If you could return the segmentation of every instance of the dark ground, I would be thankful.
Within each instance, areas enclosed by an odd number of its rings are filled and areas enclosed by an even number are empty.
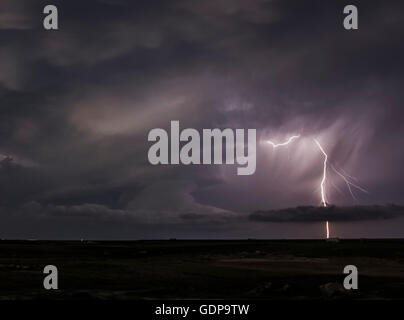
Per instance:
[[[329,243],[320,240],[306,241],[274,241],[256,240],[234,241],[182,241],[178,240],[162,241],[93,242],[55,241],[4,241],[0,242],[0,299],[30,299],[35,298],[58,299],[253,299],[404,299],[404,240],[344,240],[338,243]],[[43,288],[43,267],[49,264],[57,265],[59,273],[59,291],[48,291]],[[342,287],[344,277],[343,268],[349,264],[355,265],[359,272],[359,290],[346,292]]]

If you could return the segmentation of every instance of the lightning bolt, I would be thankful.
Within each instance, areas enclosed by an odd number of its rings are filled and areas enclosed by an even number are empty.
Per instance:
[[[318,141],[319,140],[314,139],[315,142],[324,156],[323,169],[323,176],[321,180],[320,186],[321,192],[321,199],[322,199],[321,203],[322,203],[324,207],[327,207],[326,197],[325,190],[326,177],[327,167],[328,156]]]
[[[328,156],[321,145],[316,138],[314,141],[324,156],[323,169],[323,176],[320,184],[321,194],[322,203],[323,207],[327,207],[327,199],[325,187],[327,176],[326,177],[327,170]],[[345,175],[340,172],[331,164],[330,165],[331,169],[339,176],[341,177],[346,184],[349,191],[353,199],[357,200],[356,199],[351,187],[353,187],[363,192],[368,193],[369,193],[367,190],[357,185],[349,180],[349,178],[354,179],[354,178],[348,175]],[[327,239],[328,239],[330,235],[329,223],[330,222],[326,221],[326,229]]]
[[[270,144],[274,147],[272,148],[275,148],[288,145],[289,144],[294,140],[299,138],[301,136],[299,135],[295,135],[290,137],[285,141],[286,142],[276,144],[276,143],[273,142],[269,140],[266,142]]]
[[[321,194],[322,203],[324,207],[327,207],[326,197],[325,190],[326,177],[327,167],[328,156],[318,141],[319,140],[314,139],[315,142],[324,156],[323,169],[323,176],[320,184]],[[329,223],[330,222],[326,221],[326,236],[328,240],[330,235],[329,228]]]
[[[359,186],[351,181],[353,180],[357,181],[356,178],[349,175],[344,172],[344,174],[337,170],[332,163],[329,164],[329,157],[322,146],[317,139],[313,139],[315,143],[321,152],[324,157],[323,164],[323,171],[322,178],[320,184],[321,199],[321,203],[323,207],[327,207],[327,202],[328,202],[326,193],[327,175],[328,163],[330,167],[345,183],[352,198],[356,200],[352,187],[363,192],[369,193],[367,190]],[[275,148],[288,145],[295,139],[300,138],[300,133],[299,135],[295,135],[288,138],[285,142],[277,144],[269,140],[267,142]],[[330,226],[329,221],[326,221],[326,236],[328,240],[330,236]]]

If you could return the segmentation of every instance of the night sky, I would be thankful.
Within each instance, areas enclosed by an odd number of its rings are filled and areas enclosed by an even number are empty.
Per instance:
[[[0,0],[0,238],[71,239],[254,238],[324,238],[324,220],[330,219],[333,237],[404,237],[403,187],[404,85],[404,6],[401,1],[373,1],[227,0],[132,1],[128,0],[44,1]],[[154,128],[169,128],[170,120],[179,120],[181,128],[257,128],[257,168],[254,175],[237,176],[237,165],[176,165],[154,166],[148,162],[148,132]],[[370,192],[366,194],[355,189],[356,200],[351,197],[342,179],[330,171],[327,192],[332,210],[319,211],[323,156],[313,141],[320,140],[334,166],[354,177],[357,184]],[[343,7],[354,3],[359,9],[359,30],[348,31],[343,28]],[[47,31],[42,27],[45,4],[55,4],[59,11],[59,30]],[[284,148],[273,149],[265,140],[283,141],[295,133],[302,137]]]

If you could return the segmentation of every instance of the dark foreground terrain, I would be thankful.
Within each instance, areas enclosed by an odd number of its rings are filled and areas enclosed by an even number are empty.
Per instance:
[[[157,299],[198,299],[202,298],[219,299],[404,299],[404,240],[346,240],[336,243],[321,241],[260,241],[256,240],[234,241],[130,241],[126,242],[10,241],[2,240],[0,244],[0,299]],[[59,273],[59,291],[48,291],[43,288],[43,267],[50,264],[57,266]],[[355,265],[359,272],[359,290],[346,292],[342,286],[344,277],[343,268],[349,264]]]

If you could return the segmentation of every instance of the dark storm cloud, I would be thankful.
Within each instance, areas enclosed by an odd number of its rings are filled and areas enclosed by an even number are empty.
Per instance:
[[[279,208],[318,203],[318,186],[321,173],[321,155],[313,145],[312,138],[316,137],[325,145],[333,164],[355,175],[372,194],[358,194],[359,201],[366,203],[402,203],[401,189],[404,177],[401,170],[404,154],[398,146],[404,133],[402,123],[403,15],[402,4],[397,1],[359,1],[360,29],[354,32],[345,31],[342,26],[343,1],[258,0],[178,1],[135,1],[123,0],[53,1],[60,13],[60,31],[44,31],[42,27],[43,8],[48,1],[1,1],[0,26],[0,155],[12,157],[12,161],[2,162],[0,168],[1,218],[14,221],[9,230],[17,230],[19,222],[9,217],[26,210],[29,217],[37,216],[47,229],[59,217],[83,224],[83,217],[127,221],[129,225],[146,222],[156,226],[155,234],[159,234],[164,223],[197,224],[236,220],[259,208]],[[180,120],[181,127],[208,128],[257,128],[259,140],[271,139],[282,140],[289,134],[302,133],[299,143],[277,153],[258,141],[257,173],[250,177],[238,177],[233,169],[221,166],[189,167],[152,167],[147,160],[147,135],[150,129],[158,127],[167,128],[170,120]],[[333,203],[350,203],[348,193],[339,194],[329,189]],[[330,174],[333,184],[343,190],[343,181]]]
[[[32,1],[23,1],[3,0],[0,4],[0,30],[17,30],[30,29],[34,24],[34,18]]]
[[[383,206],[379,205],[365,206],[359,206],[343,207],[334,206],[324,207],[302,206],[301,207],[281,209],[280,210],[258,211],[253,213],[249,216],[249,220],[261,222],[304,222],[308,223],[313,222],[331,221],[340,222],[371,220],[392,219],[404,216],[404,206],[390,205]]]

